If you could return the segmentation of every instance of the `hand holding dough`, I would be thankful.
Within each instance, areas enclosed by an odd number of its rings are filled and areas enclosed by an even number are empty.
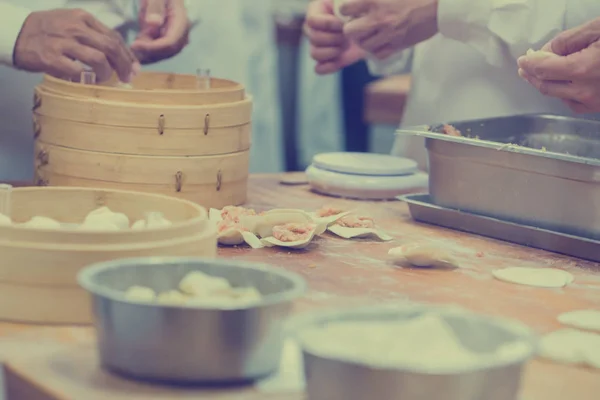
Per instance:
[[[434,245],[430,245],[412,244],[391,249],[388,254],[393,263],[404,261],[408,262],[412,266],[424,268],[438,268],[442,269],[447,268],[458,268],[458,264],[450,254],[444,249]]]
[[[575,278],[569,273],[560,269],[546,268],[535,268],[513,267],[493,271],[492,274],[497,279],[505,282],[544,288],[561,288],[573,282]]]

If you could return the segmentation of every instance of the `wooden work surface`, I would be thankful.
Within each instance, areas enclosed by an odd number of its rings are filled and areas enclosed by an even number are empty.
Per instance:
[[[419,301],[461,305],[478,312],[520,320],[541,334],[560,327],[555,317],[565,311],[591,308],[600,309],[600,265],[559,255],[413,222],[410,218],[406,204],[399,202],[357,202],[336,200],[312,194],[305,186],[282,186],[276,176],[255,176],[250,181],[249,205],[261,209],[277,207],[315,209],[326,204],[344,204],[374,217],[381,227],[396,238],[392,243],[382,243],[368,240],[348,241],[328,236],[319,238],[306,251],[238,248],[220,249],[220,256],[253,261],[265,262],[299,273],[308,280],[310,289],[305,298],[296,303],[296,313],[324,307],[358,305],[388,301]],[[212,391],[192,389],[170,389],[125,381],[100,370],[97,365],[92,330],[86,327],[49,327],[1,323],[0,328],[0,359],[5,362],[7,373],[6,382],[10,395],[9,399],[46,400],[95,400],[200,398],[245,399],[303,399],[303,394],[266,394],[254,389],[243,389]],[[600,372],[584,368],[558,365],[534,360],[528,367],[524,382],[523,400],[597,400],[600,392]],[[464,268],[453,271],[425,270],[392,267],[384,261],[389,248],[416,241],[436,241],[451,246]],[[492,279],[491,272],[495,268],[513,266],[557,267],[571,272],[575,277],[575,283],[564,289],[542,289],[509,284]]]

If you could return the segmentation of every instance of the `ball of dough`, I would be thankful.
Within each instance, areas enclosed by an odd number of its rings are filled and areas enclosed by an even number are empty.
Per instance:
[[[129,218],[124,214],[111,211],[108,207],[104,206],[90,212],[86,217],[83,224],[87,226],[88,220],[98,221],[98,219],[103,218],[107,221],[109,221],[120,229],[128,229],[130,225]]]
[[[3,214],[0,214],[0,226],[3,226],[12,225],[12,221],[11,218]]]
[[[28,228],[41,229],[61,229],[61,224],[57,221],[47,217],[39,216],[35,216],[27,222],[21,225]]]
[[[391,249],[388,253],[390,259],[394,262],[406,261],[412,266],[424,268],[457,268],[458,264],[446,250],[433,245],[426,245],[414,244],[412,245],[404,246]]]
[[[182,305],[187,303],[188,297],[176,290],[160,293],[157,299],[157,303],[165,305]]]
[[[147,302],[151,302],[155,300],[156,295],[153,289],[147,287],[139,286],[132,286],[126,291],[125,295],[126,299],[134,301]]]
[[[179,285],[179,289],[186,294],[194,296],[205,296],[218,291],[230,289],[232,287],[227,280],[223,278],[208,275],[201,272],[195,271],[187,274],[181,281]]]

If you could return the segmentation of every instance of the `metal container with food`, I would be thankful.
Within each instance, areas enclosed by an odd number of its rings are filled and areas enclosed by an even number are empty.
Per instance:
[[[476,315],[455,307],[440,307],[423,305],[392,306],[378,306],[352,310],[324,312],[294,321],[293,325],[303,353],[308,399],[349,400],[517,400],[520,389],[521,377],[526,362],[534,355],[536,348],[535,336],[527,327],[515,322]],[[456,339],[454,343],[443,341],[439,333],[446,330]],[[452,353],[458,345],[464,354]]]
[[[424,126],[405,128],[398,131],[396,135],[411,135],[425,137],[429,160],[429,189],[433,202],[440,206],[461,210],[574,235],[596,239],[600,238],[600,121],[537,114],[496,118],[464,122],[457,122],[435,127]]]
[[[254,380],[269,375],[278,368],[284,339],[283,326],[295,299],[301,297],[305,290],[305,282],[301,277],[278,268],[232,260],[191,258],[138,258],[112,261],[93,265],[80,272],[78,281],[92,296],[94,316],[101,364],[106,369],[132,378],[172,383],[219,383]],[[145,287],[158,292],[173,291],[188,274],[198,272],[213,277],[224,278],[234,288],[254,287],[261,295],[255,302],[235,306],[214,304],[167,304],[130,298],[125,294],[133,287]]]

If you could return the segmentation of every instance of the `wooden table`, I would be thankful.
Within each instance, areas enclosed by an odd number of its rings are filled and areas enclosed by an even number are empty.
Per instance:
[[[326,204],[344,204],[374,217],[380,226],[396,238],[392,243],[381,243],[367,240],[347,241],[327,236],[319,239],[305,251],[289,251],[277,249],[220,248],[222,257],[266,262],[301,274],[309,281],[310,291],[296,306],[296,313],[332,306],[349,306],[392,301],[419,301],[461,305],[477,312],[512,318],[526,323],[541,334],[560,327],[555,318],[560,313],[575,309],[600,308],[600,265],[529,248],[412,222],[405,204],[398,202],[359,202],[335,200],[310,193],[306,186],[282,186],[275,176],[256,176],[251,179],[249,198],[251,206],[262,209],[277,207],[315,209]],[[101,371],[97,365],[91,327],[49,327],[1,323],[0,328],[0,358],[6,364],[9,399],[46,400],[122,400],[187,399],[220,398],[229,400],[244,399],[303,399],[303,394],[287,395],[262,394],[252,388],[218,392],[189,389],[175,390],[129,382]],[[578,367],[565,366],[534,360],[528,367],[525,377],[523,399],[528,400],[592,400],[600,397],[600,372]],[[411,241],[436,241],[453,247],[464,268],[454,271],[424,270],[396,268],[384,262],[388,249]],[[576,277],[575,283],[564,289],[542,289],[508,284],[492,279],[491,272],[494,268],[512,266],[558,267],[569,271]]]

